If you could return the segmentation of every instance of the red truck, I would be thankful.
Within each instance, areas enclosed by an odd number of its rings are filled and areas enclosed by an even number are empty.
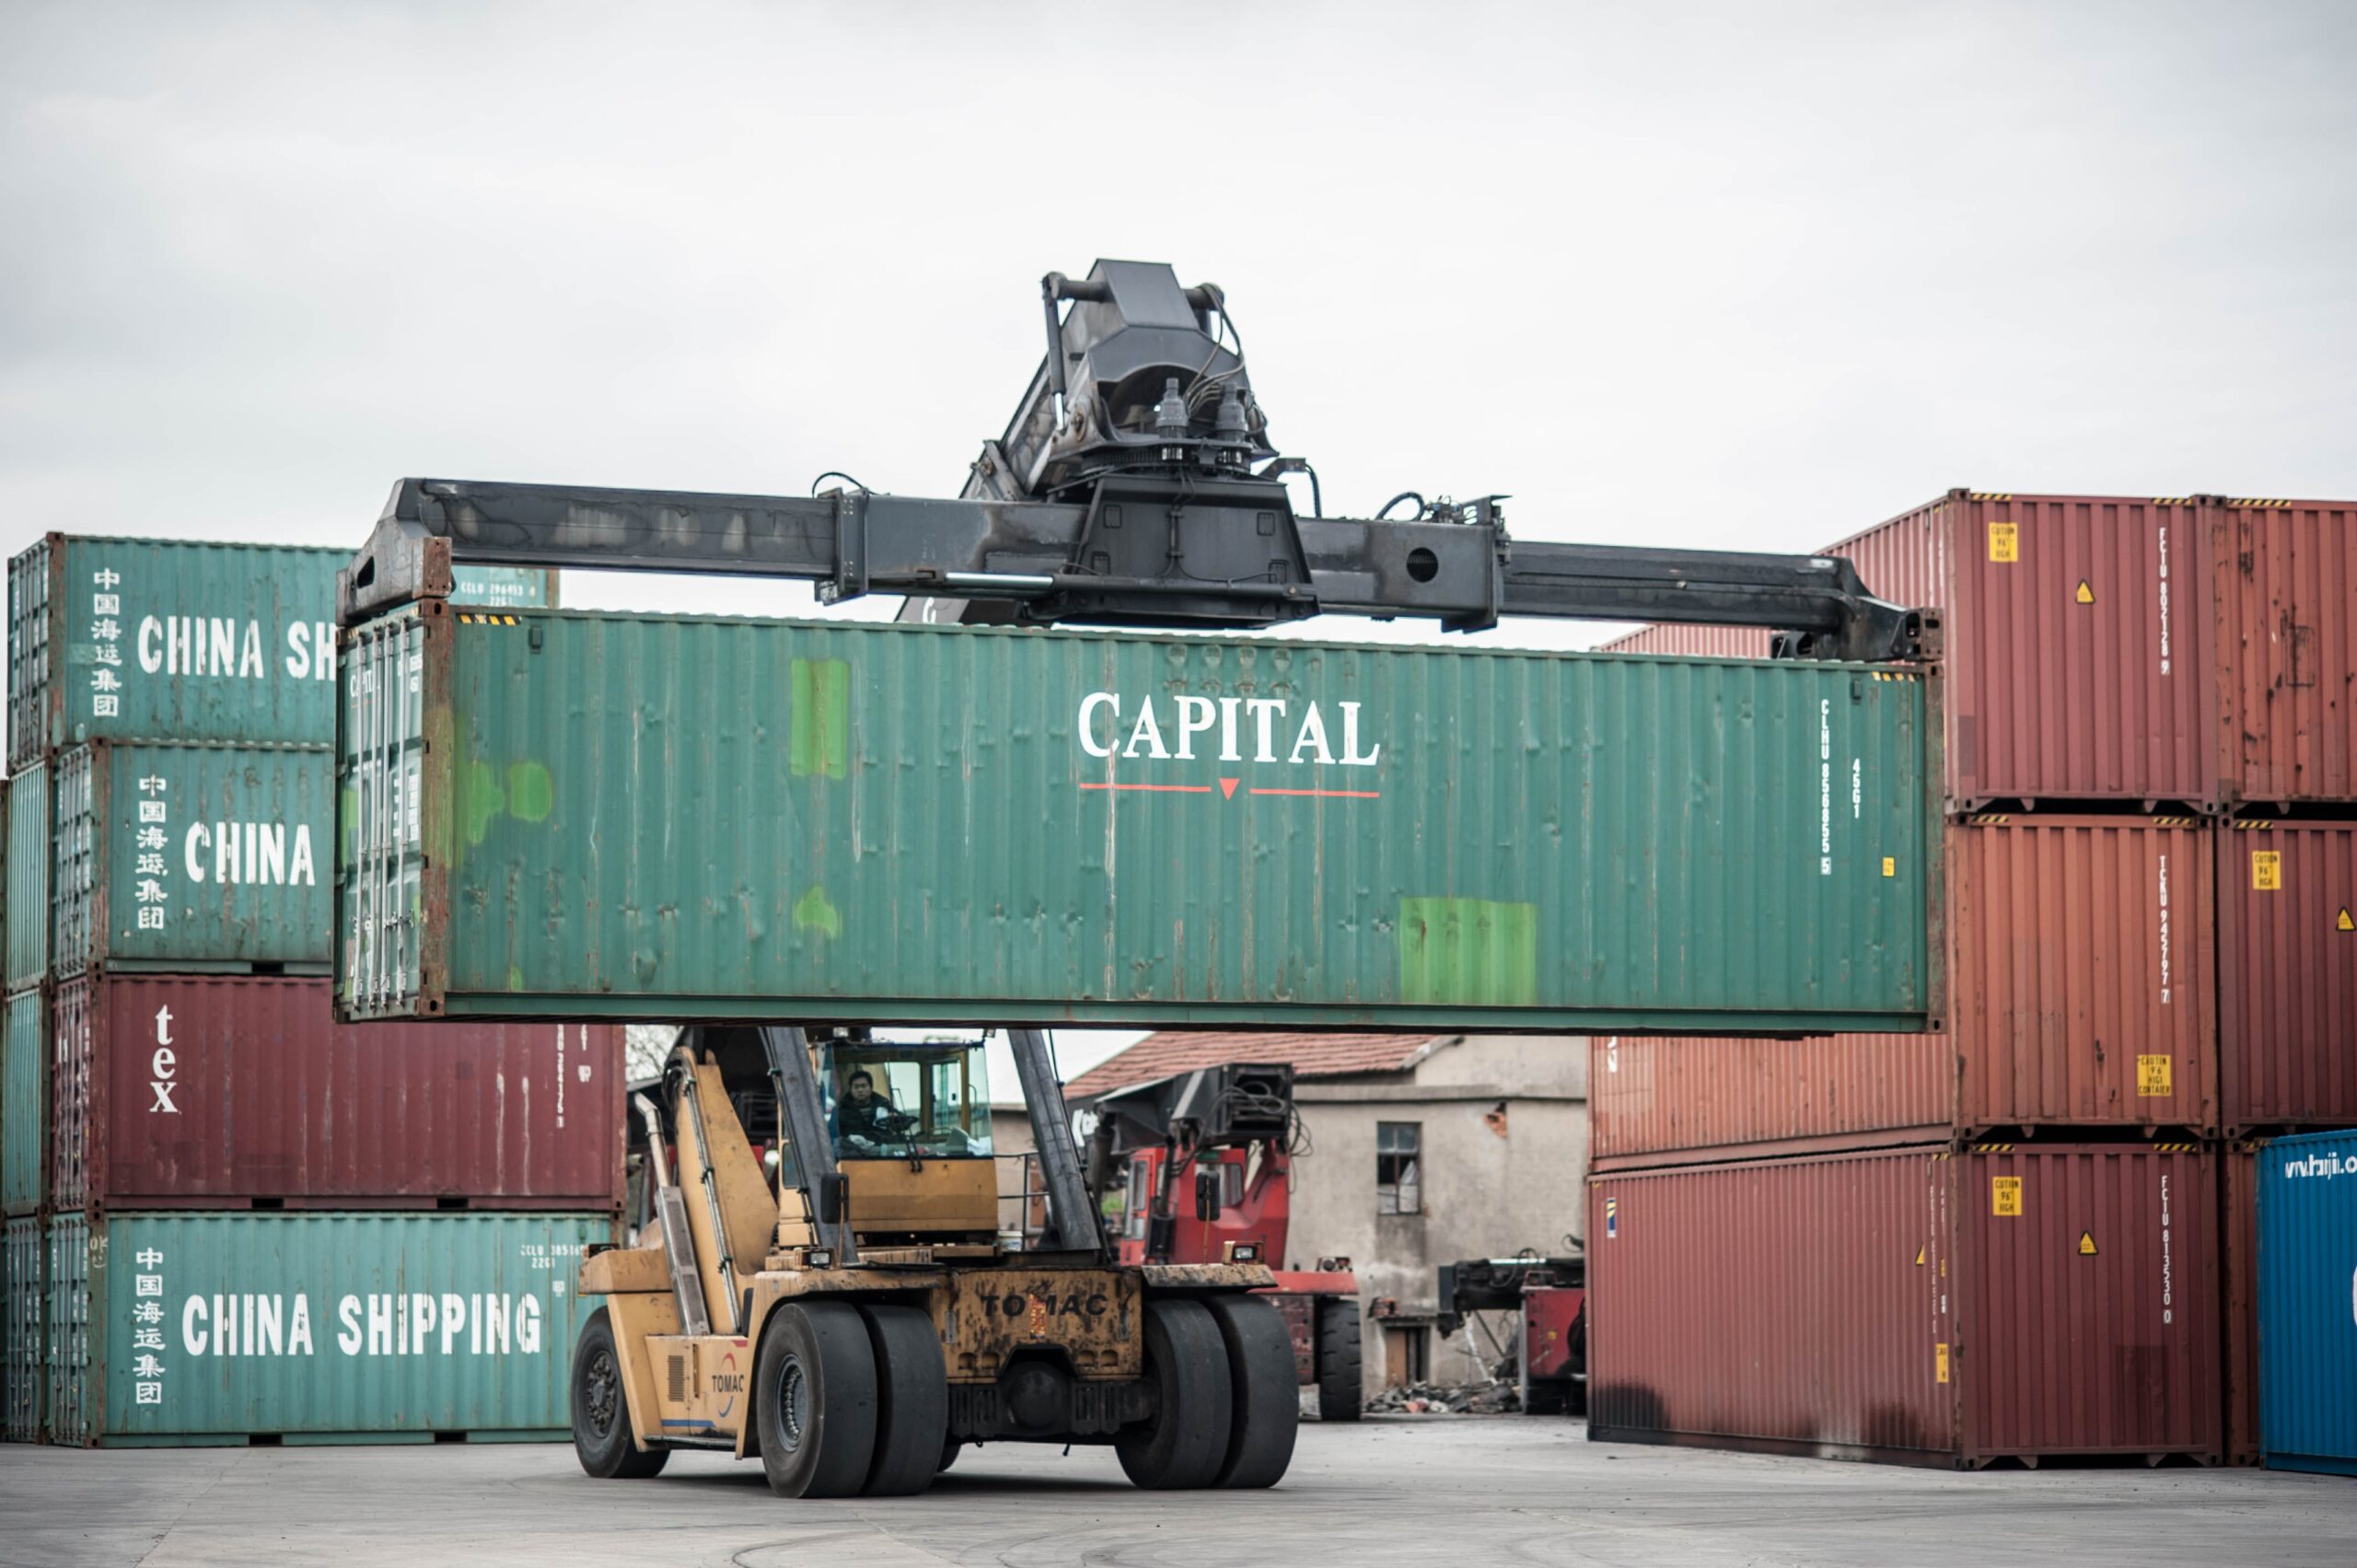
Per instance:
[[[1293,1067],[1286,1063],[1226,1063],[1120,1088],[1083,1103],[1098,1118],[1088,1146],[1088,1181],[1116,1235],[1119,1260],[1124,1264],[1264,1261],[1277,1273],[1271,1296],[1290,1327],[1301,1384],[1317,1389],[1320,1418],[1331,1421],[1356,1421],[1361,1411],[1362,1316],[1354,1275],[1346,1258],[1319,1258],[1312,1268],[1294,1268],[1289,1254],[1290,1159],[1299,1145],[1299,1121],[1293,1099]]]

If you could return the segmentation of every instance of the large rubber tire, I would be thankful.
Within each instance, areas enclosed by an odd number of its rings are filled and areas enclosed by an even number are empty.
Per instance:
[[[1117,1456],[1126,1474],[1140,1487],[1157,1490],[1194,1489],[1213,1485],[1225,1458],[1234,1417],[1227,1354],[1216,1321],[1202,1304],[1189,1300],[1147,1301],[1144,1307],[1144,1376],[1155,1385],[1158,1404],[1151,1420],[1124,1429],[1116,1438]]]
[[[1248,1489],[1271,1486],[1285,1474],[1295,1449],[1300,1411],[1299,1383],[1290,1331],[1274,1304],[1250,1295],[1221,1295],[1204,1303],[1221,1332],[1230,1368],[1233,1420],[1225,1456],[1214,1483],[1223,1488]]]
[[[646,1479],[660,1473],[670,1457],[668,1448],[638,1449],[633,1439],[616,1343],[607,1307],[599,1306],[586,1321],[573,1361],[570,1380],[571,1425],[576,1455],[585,1472],[598,1479]]]
[[[926,1490],[940,1468],[948,1429],[948,1403],[945,1365],[931,1318],[924,1312],[905,1305],[874,1305],[858,1308],[865,1323],[877,1371],[878,1403],[874,1453],[863,1493],[873,1495],[908,1495]]]
[[[1353,1296],[1327,1299],[1317,1304],[1317,1384],[1319,1418],[1325,1422],[1354,1422],[1360,1419],[1362,1394],[1362,1338],[1357,1299]]]
[[[878,1400],[877,1369],[865,1322],[857,1307],[840,1301],[805,1301],[783,1305],[771,1317],[759,1356],[754,1406],[764,1469],[772,1490],[782,1496],[819,1498],[854,1495],[865,1481],[874,1454]]]

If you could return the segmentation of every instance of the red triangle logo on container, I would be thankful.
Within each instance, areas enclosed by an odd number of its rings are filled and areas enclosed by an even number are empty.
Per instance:
[[[1224,777],[1218,780],[1224,797],[1231,799],[1240,781],[1239,779]]]

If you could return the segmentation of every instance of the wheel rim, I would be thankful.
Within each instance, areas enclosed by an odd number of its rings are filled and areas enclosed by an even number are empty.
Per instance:
[[[785,1357],[780,1373],[777,1405],[781,1435],[788,1450],[798,1450],[807,1430],[809,1412],[809,1388],[805,1370],[798,1357],[790,1354]]]
[[[601,1435],[612,1430],[617,1412],[618,1376],[611,1353],[601,1350],[589,1361],[585,1378],[586,1411],[592,1429]]]

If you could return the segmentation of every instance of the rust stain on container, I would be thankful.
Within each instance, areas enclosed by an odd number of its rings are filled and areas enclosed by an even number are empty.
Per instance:
[[[2357,504],[2222,498],[2214,505],[2211,567],[2216,584],[2219,716],[2227,794],[2243,801],[2271,804],[2357,800],[2357,724],[2352,724],[2352,704],[2357,704]]]
[[[2223,1120],[2229,1129],[2302,1126],[2340,1128],[2357,1124],[2357,823],[2316,820],[2244,821],[2230,823],[2217,834],[2218,935]]]
[[[1619,1173],[1590,1181],[1590,1423],[1595,1439],[1681,1443],[1972,1467],[2007,1457],[2120,1454],[2220,1458],[2221,1401],[2215,1164],[2194,1145],[1994,1145],[1954,1155],[1941,1146]]]
[[[614,1211],[623,1186],[621,1030],[599,1024],[336,1024],[327,979],[125,975],[66,981],[55,993],[51,1092],[54,1202],[57,1207],[434,1207],[449,1202],[470,1207]]]

